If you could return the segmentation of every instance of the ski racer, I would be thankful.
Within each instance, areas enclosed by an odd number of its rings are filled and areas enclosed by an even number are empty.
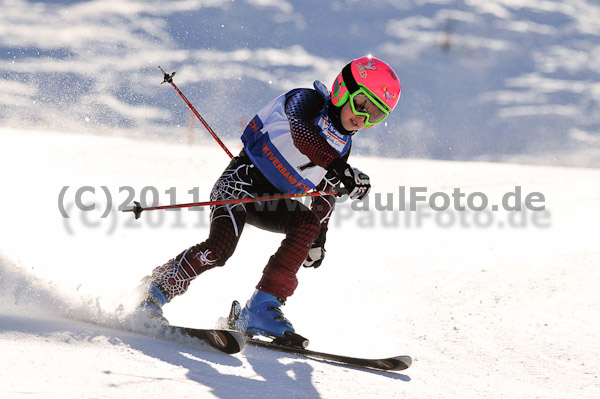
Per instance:
[[[370,55],[350,61],[336,77],[330,93],[322,82],[315,81],[313,89],[301,88],[292,90],[274,99],[259,111],[249,123],[242,134],[243,150],[233,158],[213,187],[210,198],[214,201],[284,193],[300,193],[312,190],[345,192],[352,200],[363,200],[371,188],[369,176],[348,164],[353,137],[358,130],[368,128],[383,121],[398,104],[402,88],[396,74],[388,64]],[[301,266],[317,268],[323,263],[328,222],[334,209],[335,195],[314,197],[309,208],[298,201],[287,199],[266,202],[212,206],[209,236],[205,241],[186,249],[176,257],[157,267],[143,281],[143,300],[139,309],[151,316],[162,318],[162,307],[179,295],[185,293],[193,279],[212,268],[224,265],[234,252],[246,223],[274,232],[286,234],[280,246],[267,262],[255,291],[242,310],[236,327],[248,333],[282,338],[286,332],[294,332],[294,327],[283,315],[281,307],[294,292],[298,284],[296,274]]]

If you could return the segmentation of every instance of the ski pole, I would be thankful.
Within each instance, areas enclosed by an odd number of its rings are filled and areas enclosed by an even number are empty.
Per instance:
[[[137,220],[140,216],[142,211],[146,210],[146,211],[181,208],[198,207],[205,206],[248,203],[266,201],[304,197],[312,197],[339,194],[334,191],[311,191],[311,192],[291,194],[280,194],[256,197],[252,198],[242,198],[201,202],[149,207],[143,208],[139,201],[134,201],[135,206],[133,208],[122,210],[122,212],[133,212]]]
[[[194,107],[176,85],[173,81],[173,77],[176,72],[168,74],[158,65],[159,70],[163,73],[164,79],[161,84],[166,82],[171,84],[184,101],[194,114],[200,121],[221,147],[229,156],[231,158],[233,158],[233,155],[219,138],[214,131],[197,111]]]

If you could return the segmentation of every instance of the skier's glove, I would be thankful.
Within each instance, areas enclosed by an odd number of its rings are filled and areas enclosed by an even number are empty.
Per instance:
[[[319,268],[325,256],[326,251],[324,246],[325,244],[327,228],[322,228],[318,238],[315,241],[309,251],[307,259],[304,261],[303,266],[309,268],[307,267]]]
[[[361,200],[367,196],[371,187],[369,176],[357,169],[353,168],[342,159],[338,158],[331,163],[327,169],[333,171],[341,181],[350,199],[354,200],[355,199]]]

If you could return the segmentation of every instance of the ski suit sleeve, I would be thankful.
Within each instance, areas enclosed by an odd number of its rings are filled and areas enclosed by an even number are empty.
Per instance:
[[[320,133],[319,127],[314,125],[314,121],[319,114],[323,106],[323,97],[313,90],[308,89],[299,91],[293,95],[288,99],[285,107],[285,111],[290,124],[291,135],[295,146],[315,164],[324,168],[330,165],[332,161],[340,157],[336,150],[328,144],[326,140]]]

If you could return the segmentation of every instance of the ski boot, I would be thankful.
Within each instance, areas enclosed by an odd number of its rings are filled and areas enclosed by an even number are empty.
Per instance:
[[[252,337],[256,335],[260,335],[272,338],[274,343],[287,346],[293,346],[305,348],[308,344],[308,340],[296,333],[294,328],[290,322],[285,318],[280,308],[284,304],[277,297],[257,289],[249,300],[243,309],[237,301],[233,302],[229,318],[229,327],[244,332],[247,336]]]
[[[144,316],[150,321],[158,322],[158,324],[169,325],[168,320],[163,315],[162,307],[168,302],[166,295],[159,289],[156,282],[151,282],[146,291],[146,294],[144,298],[137,308],[136,313]]]

